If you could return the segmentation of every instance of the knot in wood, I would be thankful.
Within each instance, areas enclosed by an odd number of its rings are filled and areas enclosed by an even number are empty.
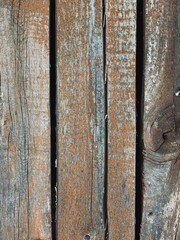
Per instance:
[[[177,129],[177,123],[176,118],[177,120],[177,114],[174,110],[174,106],[170,106],[157,113],[159,114],[153,114],[152,110],[147,116],[145,120],[144,133],[144,155],[145,159],[153,161],[158,163],[160,162],[164,162],[176,160],[180,154],[180,147],[179,143],[178,136],[176,133]]]

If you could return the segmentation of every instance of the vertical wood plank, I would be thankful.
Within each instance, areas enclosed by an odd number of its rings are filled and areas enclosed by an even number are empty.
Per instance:
[[[102,2],[97,0],[83,1],[79,0],[73,1],[69,1],[57,0],[57,38],[58,60],[58,94],[57,98],[58,106],[57,110],[58,112],[58,239],[89,239],[88,236],[92,239],[104,239],[104,226],[103,199],[104,175],[104,93],[103,70],[103,47],[102,24]]]
[[[162,1],[145,1],[145,65],[144,76],[145,80],[144,119],[144,129],[143,133],[144,143],[144,191],[143,216],[141,230],[141,239],[157,239],[161,240],[170,239],[179,239],[178,233],[179,215],[179,201],[180,197],[179,192],[180,180],[179,176],[180,164],[179,158],[180,154],[180,148],[178,136],[178,128],[180,120],[179,115],[179,101],[175,95],[176,88],[179,81],[179,71],[180,41],[179,37],[180,27],[180,1],[160,0]]]
[[[51,239],[51,235],[50,198],[51,194],[50,187],[50,145],[49,86],[49,8],[49,0],[24,1],[18,0],[1,0],[0,5],[0,106],[0,166],[0,240],[25,239]]]
[[[108,83],[108,215],[109,239],[123,239],[130,240],[134,239],[135,211],[135,164],[136,134],[135,123],[136,119],[135,112],[135,86],[136,36],[136,1],[134,0],[125,1],[121,0],[106,0],[106,18],[107,22],[106,27],[106,48],[107,56],[106,79]]]

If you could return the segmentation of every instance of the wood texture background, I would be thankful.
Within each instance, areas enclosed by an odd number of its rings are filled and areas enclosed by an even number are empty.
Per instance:
[[[0,2],[0,106],[0,121],[1,125],[0,136],[0,233],[0,240],[25,239],[51,239],[51,235],[50,182],[50,146],[49,85],[49,0],[23,1],[0,1]]]
[[[64,240],[68,239],[97,240],[135,240],[135,223],[141,219],[135,219],[135,177],[136,149],[136,40],[137,0],[78,0],[72,1],[56,0],[56,23],[57,37],[54,41],[57,46],[57,88],[55,105],[56,109],[57,123],[52,132],[50,128],[52,101],[50,91],[50,51],[49,34],[50,0],[32,1],[26,0],[0,0],[0,175],[0,240],[24,239],[39,240]],[[142,117],[143,141],[143,199],[141,232],[138,240],[180,240],[179,222],[180,200],[179,191],[180,145],[180,89],[180,0],[145,0],[144,5],[144,49]],[[56,211],[56,227],[51,224],[51,214],[56,206],[51,200],[51,195],[54,191],[51,180],[52,165],[51,146],[57,149],[57,190],[58,190]],[[56,131],[57,135],[57,142],[53,143],[50,135]],[[52,235],[52,227],[56,229],[57,237]]]

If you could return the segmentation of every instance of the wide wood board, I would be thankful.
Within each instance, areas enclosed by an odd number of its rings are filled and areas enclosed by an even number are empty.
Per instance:
[[[0,125],[0,229],[0,240],[25,239],[36,239],[51,240],[51,213],[50,158],[50,140],[49,87],[49,0],[42,0],[30,1],[26,0],[22,1],[18,0],[10,1],[1,0],[0,3]]]
[[[143,196],[143,214],[141,230],[141,239],[156,239],[160,240],[171,239],[179,239],[178,229],[179,219],[179,203],[180,197],[179,192],[180,180],[179,176],[180,164],[180,145],[178,133],[179,133],[180,111],[180,104],[179,99],[176,95],[176,90],[179,85],[179,78],[180,34],[179,36],[180,28],[179,16],[180,14],[180,1],[160,0],[162,1],[145,1],[145,48],[144,71],[144,115],[143,122],[144,156],[143,181],[144,185]]]
[[[104,239],[105,229],[105,223],[103,206],[104,184],[104,125],[105,121],[104,110],[104,92],[103,69],[103,38],[102,15],[102,2],[97,0],[87,1],[69,1],[57,0],[57,52],[58,56],[57,101],[57,111],[58,127],[57,126],[58,139],[58,220],[57,226],[58,232],[58,239],[88,239],[89,235],[93,239]]]

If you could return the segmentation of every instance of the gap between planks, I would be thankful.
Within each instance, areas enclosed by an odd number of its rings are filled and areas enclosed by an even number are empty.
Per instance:
[[[137,0],[137,19],[136,46],[136,185],[135,190],[136,188],[135,209],[135,220],[136,218],[135,227],[135,238],[136,240],[140,240],[141,225],[142,219],[142,214],[143,208],[142,210],[143,200],[143,156],[142,152],[143,148],[143,141],[142,137],[143,125],[143,117],[144,93],[143,71],[144,69],[143,64],[144,66],[144,2],[140,0]]]
[[[50,20],[49,24],[50,30],[50,37],[49,41],[50,47],[50,110],[51,132],[51,208],[52,224],[51,222],[52,230],[52,240],[56,240],[57,238],[57,137],[56,133],[57,123],[56,115],[57,93],[57,62],[56,57],[57,59],[56,44],[56,1],[54,0],[50,0]]]

